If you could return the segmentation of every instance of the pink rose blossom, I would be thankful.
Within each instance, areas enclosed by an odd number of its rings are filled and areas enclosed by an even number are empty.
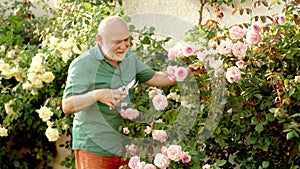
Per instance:
[[[156,154],[154,159],[154,163],[157,167],[161,169],[165,169],[169,166],[170,162],[170,161],[166,155],[159,153],[157,154]]]
[[[172,61],[176,59],[177,58],[183,58],[184,56],[182,51],[181,48],[177,47],[173,47],[175,48],[171,48],[168,52],[168,59]]]
[[[122,108],[119,112],[122,118],[127,119],[133,120],[137,118],[138,116],[139,118],[139,111],[135,109],[129,108],[125,110],[123,109]]]
[[[132,156],[134,157],[131,157],[128,163],[128,165],[131,169],[135,169],[136,168],[138,163],[140,160],[141,159],[137,156]]]
[[[187,78],[188,74],[188,70],[186,68],[182,67],[178,67],[175,69],[174,76],[177,82],[178,81],[183,81]]]
[[[223,60],[217,59],[219,60],[215,60],[213,57],[212,59],[207,60],[209,61],[209,66],[215,70],[219,69],[223,64]]]
[[[168,58],[170,61],[174,61],[176,58],[176,51],[174,49],[170,49],[168,52]]]
[[[166,141],[167,139],[167,134],[165,130],[153,130],[152,134],[153,140],[156,140],[161,142],[162,143]]]
[[[156,167],[152,164],[146,164],[143,169],[156,169]]]
[[[175,81],[176,79],[174,75],[174,74],[176,70],[177,66],[168,66],[166,72],[168,74],[168,78],[171,80]]]
[[[167,150],[169,149],[165,146],[162,146],[161,151],[162,154],[167,155]]]
[[[257,33],[260,32],[261,26],[257,23],[253,23],[251,26],[251,30]]]
[[[152,100],[154,106],[156,110],[161,111],[159,110],[164,110],[168,105],[167,97],[165,95],[159,94],[157,95],[155,95]]]
[[[127,128],[123,128],[123,133],[125,134],[129,134],[130,132],[131,131]]]
[[[216,52],[222,55],[227,56],[231,54],[232,45],[233,45],[232,41],[228,39],[224,40],[221,40],[220,45],[219,44],[216,48]]]
[[[150,134],[152,132],[152,128],[150,126],[146,126],[145,132],[146,134]]]
[[[284,25],[286,22],[286,17],[283,15],[279,15],[277,16],[278,20],[278,24],[280,25]]]
[[[146,164],[144,161],[140,162],[141,161],[137,162],[137,165],[135,169],[144,169],[144,167]]]
[[[129,145],[127,145],[127,149],[128,153],[132,156],[135,156],[139,154],[137,147],[133,144]]]
[[[236,42],[238,43],[233,44],[232,48],[232,52],[234,56],[238,57],[239,60],[241,60],[245,58],[246,52],[247,49],[245,44],[241,42]]]
[[[229,29],[229,34],[231,39],[239,39],[243,37],[244,33],[244,31],[241,27],[237,26],[234,26]]]
[[[249,31],[246,36],[246,42],[250,45],[254,45],[259,43],[260,41],[261,43],[262,38],[260,34],[256,32],[252,31]]]
[[[182,156],[181,159],[183,163],[187,163],[191,161],[191,157],[188,152],[182,152]]]
[[[183,56],[187,57],[193,55],[194,49],[191,47],[186,47],[182,48],[182,50]]]
[[[157,119],[159,120],[155,120],[154,123],[161,124],[163,123],[163,120],[161,119]]]
[[[238,61],[235,63],[238,68],[240,69],[241,68],[245,68],[245,65],[243,61]]]
[[[240,81],[241,79],[241,71],[237,68],[239,67],[233,66],[229,68],[228,69],[226,73],[226,77],[227,81],[231,83],[236,82],[236,83]]]
[[[168,158],[171,160],[175,161],[176,162],[180,161],[182,156],[182,150],[181,146],[177,145],[170,145],[168,148],[166,153]]]
[[[204,169],[210,169],[210,165],[206,164],[201,168]]]

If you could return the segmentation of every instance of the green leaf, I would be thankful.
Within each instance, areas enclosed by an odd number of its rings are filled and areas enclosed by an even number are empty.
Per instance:
[[[266,115],[266,119],[271,122],[275,120],[274,114],[270,113]]]
[[[289,131],[291,132],[288,132],[286,137],[288,141],[289,140],[291,139],[295,136],[294,135],[293,131]]]
[[[275,113],[276,108],[272,108],[268,110],[272,113]]]
[[[151,44],[151,42],[149,38],[150,37],[144,37],[142,41],[140,41],[144,44]]]
[[[264,161],[262,164],[263,168],[267,168],[269,165],[269,161]]]
[[[289,96],[292,96],[294,93],[296,89],[295,88],[291,88],[289,91]]]
[[[256,131],[259,132],[260,132],[264,130],[263,123],[261,123],[261,122],[257,124],[255,128]]]
[[[226,128],[222,128],[222,132],[226,135],[230,134],[230,131]]]
[[[218,166],[222,166],[226,164],[227,161],[225,160],[221,160],[217,159],[216,162],[217,167]]]
[[[262,99],[262,95],[260,94],[255,94],[254,96],[260,100]]]

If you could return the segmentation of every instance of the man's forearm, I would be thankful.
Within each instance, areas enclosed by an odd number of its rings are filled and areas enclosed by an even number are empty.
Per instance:
[[[153,78],[143,84],[145,84],[151,86],[162,87],[167,86],[171,86],[176,84],[176,81],[172,80],[169,78],[167,73],[163,72],[156,72]]]
[[[95,93],[96,92],[92,91],[81,95],[74,95],[68,98],[63,99],[62,102],[62,106],[64,113],[69,114],[78,112],[90,106],[96,102]]]

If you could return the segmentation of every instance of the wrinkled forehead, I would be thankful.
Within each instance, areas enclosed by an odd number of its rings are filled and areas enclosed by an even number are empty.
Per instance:
[[[102,31],[103,36],[105,36],[105,38],[109,38],[111,40],[122,40],[128,38],[130,35],[127,24],[125,23],[121,20],[111,20],[113,21],[108,21],[103,28]]]

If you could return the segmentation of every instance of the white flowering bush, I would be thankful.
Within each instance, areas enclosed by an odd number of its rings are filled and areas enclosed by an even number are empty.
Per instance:
[[[1,168],[5,169],[12,168],[51,168],[50,163],[56,157],[56,147],[55,142],[60,138],[62,134],[70,134],[72,127],[72,115],[67,116],[62,112],[61,103],[67,72],[70,61],[85,51],[88,47],[94,43],[96,33],[99,22],[103,17],[114,14],[113,9],[117,2],[105,0],[95,2],[73,1],[72,2],[60,0],[55,2],[55,9],[45,5],[44,8],[47,16],[36,16],[31,10],[34,6],[31,0],[25,1],[16,0],[1,2],[0,27],[0,88],[1,92],[0,99],[0,160]],[[70,167],[74,166],[72,158],[68,157],[69,161],[64,162],[63,165]],[[69,149],[70,145],[68,140],[64,146]],[[34,3],[44,3],[41,1]]]

